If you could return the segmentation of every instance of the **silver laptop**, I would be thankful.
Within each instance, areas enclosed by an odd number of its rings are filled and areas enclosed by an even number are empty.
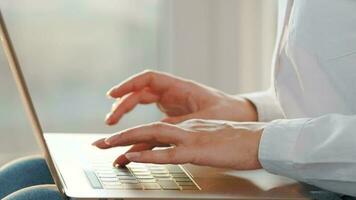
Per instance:
[[[92,142],[106,135],[103,134],[63,133],[43,133],[42,129],[37,116],[23,75],[2,16],[0,11],[0,33],[2,45],[29,118],[39,145],[46,160],[56,185],[65,198],[74,199],[308,199],[308,191],[300,184],[290,179],[270,174],[263,170],[245,171],[235,171],[188,165],[163,165],[131,163],[125,168],[116,168],[112,166],[112,162],[116,156],[125,152],[128,148],[120,147],[110,150],[100,150],[90,145]]]

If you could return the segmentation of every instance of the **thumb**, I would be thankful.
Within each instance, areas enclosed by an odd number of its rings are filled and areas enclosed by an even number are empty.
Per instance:
[[[185,115],[172,117],[167,117],[161,120],[163,122],[173,124],[177,124],[190,119],[207,119],[209,118],[208,113],[203,111],[198,111],[200,112],[197,112]]]

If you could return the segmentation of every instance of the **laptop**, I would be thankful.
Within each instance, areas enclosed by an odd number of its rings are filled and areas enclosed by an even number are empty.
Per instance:
[[[2,45],[26,111],[32,126],[34,134],[40,146],[56,185],[64,198],[73,199],[308,199],[308,191],[302,184],[290,179],[270,174],[263,170],[243,171],[237,171],[190,165],[166,165],[131,163],[125,168],[117,168],[112,166],[112,161],[119,155],[125,152],[129,147],[120,147],[108,150],[100,150],[90,145],[93,141],[106,136],[105,134],[69,133],[44,133],[34,107],[18,60],[3,18],[0,10],[0,33]]]

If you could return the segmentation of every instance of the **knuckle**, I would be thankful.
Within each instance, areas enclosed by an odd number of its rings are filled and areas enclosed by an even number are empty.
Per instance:
[[[185,121],[185,123],[190,124],[203,124],[204,122],[204,120],[200,119],[189,119]]]
[[[187,120],[180,122],[179,125],[181,125],[185,126],[194,124],[195,119],[187,119]]]
[[[205,120],[199,119],[191,119],[184,121],[179,124],[179,126],[184,128],[191,129],[193,130],[198,129],[206,124],[204,121]]]
[[[152,124],[152,127],[158,131],[159,131],[167,127],[167,124],[162,122],[156,122]]]
[[[225,121],[222,125],[223,128],[230,129],[234,128],[234,126],[230,123],[226,122]]]

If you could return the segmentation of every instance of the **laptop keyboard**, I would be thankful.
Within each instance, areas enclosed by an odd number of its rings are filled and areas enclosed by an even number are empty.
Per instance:
[[[199,190],[199,188],[189,175],[178,165],[167,165],[147,164],[131,163],[125,168],[120,168],[112,167],[112,163],[92,163],[93,171],[85,171],[86,174],[91,184],[94,189],[102,189],[125,190]]]

